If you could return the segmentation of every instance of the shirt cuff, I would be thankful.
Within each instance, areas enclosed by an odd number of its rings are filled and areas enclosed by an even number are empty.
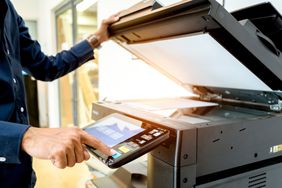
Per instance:
[[[92,59],[94,59],[94,51],[93,49],[87,40],[84,40],[80,42],[72,47],[71,50],[80,60],[80,65]]]
[[[21,146],[22,140],[25,133],[28,129],[31,126],[27,125],[19,124],[7,122],[0,121],[0,141],[1,145],[0,150],[0,163],[19,164],[21,163],[21,153],[22,155]]]

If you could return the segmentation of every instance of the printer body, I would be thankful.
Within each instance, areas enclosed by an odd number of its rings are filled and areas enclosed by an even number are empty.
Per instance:
[[[143,1],[135,6],[121,13],[121,19],[110,27],[111,37],[121,46],[192,93],[193,95],[185,97],[162,99],[149,99],[114,101],[104,101],[93,103],[92,119],[98,120],[112,113],[120,113],[145,122],[153,123],[170,131],[170,138],[148,153],[146,187],[153,188],[180,188],[195,187],[199,188],[214,187],[218,188],[227,187],[253,188],[266,187],[281,187],[282,159],[282,59],[281,51],[282,37],[282,21],[281,16],[269,2],[250,7],[231,13],[227,12],[220,4],[213,0],[184,0],[168,6],[163,6],[155,1]],[[194,43],[201,44],[197,49],[193,48]]]

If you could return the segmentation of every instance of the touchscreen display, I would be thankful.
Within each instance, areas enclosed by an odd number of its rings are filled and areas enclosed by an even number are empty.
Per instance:
[[[98,122],[93,126],[85,129],[85,131],[97,138],[110,147],[112,147],[140,133],[145,130],[139,126],[133,124],[120,119],[115,117],[110,117],[108,118]]]

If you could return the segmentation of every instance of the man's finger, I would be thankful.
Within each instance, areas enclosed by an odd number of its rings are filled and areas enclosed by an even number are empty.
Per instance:
[[[84,160],[86,160],[86,161],[90,159],[90,155],[87,150],[84,150],[83,154],[84,156]]]
[[[58,152],[60,153],[56,153],[58,154],[54,156],[55,157],[50,160],[54,163],[52,164],[58,168],[61,168],[62,169],[66,167],[67,165],[67,158],[65,153],[63,152]]]
[[[114,15],[110,17],[109,18],[104,20],[104,24],[109,25],[113,23],[118,21],[119,20],[119,16],[118,15]]]
[[[124,10],[122,10],[118,12],[112,15],[112,16],[117,17],[119,17]]]
[[[67,166],[69,167],[73,167],[75,165],[76,161],[76,156],[74,150],[71,150],[67,152]]]
[[[53,165],[57,167],[58,168],[62,169],[66,167],[66,165],[61,162],[63,161],[58,161],[54,160],[53,162],[52,160]]]
[[[75,148],[75,154],[77,164],[78,163],[82,163],[80,162],[84,161],[84,153],[83,155],[84,150],[82,146],[76,145]]]
[[[99,150],[103,153],[109,156],[113,155],[114,153],[115,152],[111,151],[111,148],[110,148],[101,142],[101,141],[85,132],[84,132],[82,140],[83,144],[89,145],[90,146]]]
[[[83,149],[84,151],[83,152],[84,160],[89,160],[90,159],[90,155],[88,151],[87,150],[86,144],[85,146],[83,143],[82,147],[83,145]]]

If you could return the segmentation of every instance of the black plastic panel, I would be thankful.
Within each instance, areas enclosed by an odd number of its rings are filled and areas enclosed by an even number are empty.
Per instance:
[[[239,10],[240,11],[233,12],[232,15],[238,20],[242,20],[247,19],[251,20],[254,24],[259,30],[273,41],[278,49],[282,52],[282,17],[278,11],[273,7],[271,3],[263,3],[258,5]]]

